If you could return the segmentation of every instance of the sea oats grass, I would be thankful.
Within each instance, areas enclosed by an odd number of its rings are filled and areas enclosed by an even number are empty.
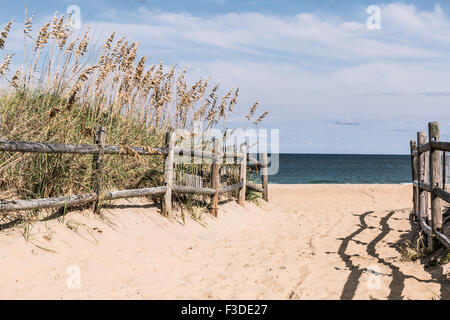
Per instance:
[[[25,44],[23,63],[17,70],[9,70],[15,54],[6,50],[7,38],[14,24],[12,19],[0,32],[0,75],[3,85],[0,92],[0,138],[8,140],[66,143],[93,144],[94,126],[105,126],[106,144],[123,146],[124,151],[130,146],[140,146],[145,148],[160,147],[164,146],[164,134],[167,130],[182,129],[192,130],[195,123],[202,122],[205,129],[201,134],[205,136],[214,128],[227,128],[227,120],[237,104],[239,90],[227,90],[222,97],[219,93],[219,83],[210,88],[209,80],[200,79],[189,85],[186,80],[186,69],[180,71],[174,66],[168,66],[161,63],[149,65],[147,57],[138,57],[139,42],[130,43],[126,38],[117,39],[113,32],[102,45],[94,41],[89,27],[78,33],[70,26],[70,16],[59,16],[55,14],[51,20],[36,28],[33,14],[29,17],[27,8],[24,21],[24,40]],[[0,191],[7,191],[25,199],[59,196],[91,192],[92,157],[85,155],[53,154],[24,154],[1,152],[0,157]],[[160,185],[162,177],[162,156],[142,157],[125,152],[119,156],[104,156],[103,187],[107,191]],[[257,102],[247,117],[250,126],[263,120],[253,120]]]

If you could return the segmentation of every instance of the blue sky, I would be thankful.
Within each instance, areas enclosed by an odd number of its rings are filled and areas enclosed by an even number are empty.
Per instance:
[[[19,51],[22,38],[20,27],[26,3],[36,15],[36,21],[43,22],[56,12],[64,13],[69,5],[79,5],[83,24],[91,26],[97,37],[104,38],[114,31],[142,44],[138,52],[156,63],[177,64],[181,68],[187,65],[191,80],[203,76],[222,84],[223,89],[240,87],[240,110],[233,119],[235,126],[239,126],[244,114],[255,100],[259,98],[261,109],[271,112],[263,127],[280,129],[280,151],[299,153],[368,153],[407,154],[409,149],[409,140],[415,137],[416,131],[425,129],[428,121],[440,120],[442,139],[450,140],[450,1],[342,1],[273,1],[261,0],[243,1],[221,0],[174,1],[136,0],[123,1],[89,0],[72,1],[68,0],[28,1],[2,1],[0,21],[3,25],[13,16],[18,23],[17,31],[11,35],[10,51]],[[366,10],[369,5],[379,5],[381,9],[381,30],[369,30],[366,26],[367,15]]]

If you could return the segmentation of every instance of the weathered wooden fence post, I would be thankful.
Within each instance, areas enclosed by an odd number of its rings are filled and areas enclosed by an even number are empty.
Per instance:
[[[419,200],[418,207],[419,205],[419,220],[424,219],[429,225],[428,216],[428,192],[420,187],[420,184],[426,182],[426,170],[427,156],[427,152],[424,152],[419,155],[417,159],[418,167],[418,178],[419,188],[418,186],[419,194],[418,193]],[[417,149],[419,150],[420,147],[426,143],[426,132],[417,132]],[[432,242],[432,237],[428,235],[428,242]]]
[[[263,195],[263,199],[266,201],[268,201],[268,157],[266,152],[262,153],[261,152],[262,167],[262,171],[261,169],[262,175],[262,186],[264,191]]]
[[[99,208],[99,203],[102,190],[102,180],[103,164],[105,141],[105,128],[101,126],[95,127],[94,142],[98,147],[99,153],[93,155],[93,172],[92,179],[93,189],[97,196],[97,198],[94,203],[94,212],[98,214]]]
[[[411,139],[410,143],[411,161],[412,175],[412,179],[413,183],[414,181],[418,182],[418,173],[417,160],[417,156],[414,152],[418,152],[416,144],[416,141],[412,140]],[[413,208],[414,220],[416,220],[418,215],[418,204],[419,200],[418,197],[418,193],[419,187],[413,184]]]
[[[211,170],[211,183],[212,183],[211,187],[216,191],[212,199],[211,214],[216,217],[218,216],[218,200],[219,196],[218,192],[219,184],[219,157],[220,149],[219,151],[220,146],[219,141],[218,139],[214,139],[213,142],[213,151],[214,157]]]
[[[174,150],[175,138],[173,132],[167,132],[166,135],[165,143],[168,150],[164,160],[164,180],[166,188],[166,191],[164,195],[164,199],[162,211],[163,216],[168,217],[172,214],[172,200],[173,180],[174,182],[173,175],[174,154]]]
[[[243,156],[241,160],[240,167],[240,181],[244,183],[242,187],[239,191],[239,205],[244,206],[245,206],[246,186],[247,178],[246,180],[247,174],[247,147],[245,143],[243,143],[240,150]]]
[[[433,234],[432,240],[430,244],[430,250],[435,251],[438,247],[438,242],[435,236],[435,231],[441,231],[442,225],[442,202],[440,198],[434,192],[435,188],[441,187],[441,170],[440,151],[435,149],[432,144],[434,142],[438,142],[440,139],[440,131],[438,122],[429,122],[429,131],[430,153],[429,162],[430,160],[430,175],[431,197],[431,226]]]
[[[446,167],[446,153],[444,150],[442,153],[442,189],[446,190],[446,174],[447,176]]]

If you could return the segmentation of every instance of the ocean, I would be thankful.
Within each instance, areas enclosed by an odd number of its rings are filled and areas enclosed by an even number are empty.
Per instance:
[[[269,183],[284,184],[390,184],[411,183],[411,160],[409,155],[362,155],[340,154],[279,154],[279,170],[277,174],[269,176]]]

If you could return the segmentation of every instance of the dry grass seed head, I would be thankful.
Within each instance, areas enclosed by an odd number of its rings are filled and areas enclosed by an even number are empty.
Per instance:
[[[90,40],[89,33],[90,30],[89,27],[88,28],[84,34],[82,39],[79,44],[75,54],[76,54],[77,57],[82,56],[87,52],[87,48]]]
[[[246,116],[247,120],[251,121],[250,120],[254,114],[258,106],[259,102],[258,100],[257,100],[250,109],[249,113]]]
[[[48,22],[40,28],[38,32],[38,34],[36,38],[34,47],[34,51],[37,51],[41,49],[44,45],[48,43],[49,36],[49,32],[48,29],[50,25],[50,23]]]
[[[258,117],[253,123],[255,125],[257,125],[262,122],[264,118],[268,115],[268,111],[265,112]]]
[[[25,37],[32,38],[31,34],[32,30],[34,14],[30,17],[25,19],[24,22],[24,30],[23,30]]]
[[[13,19],[12,19],[5,25],[0,34],[0,49],[4,49],[4,46],[9,33],[11,29],[11,26],[13,22]]]
[[[13,53],[9,53],[4,59],[1,65],[0,66],[0,75],[3,76],[5,75],[7,70],[9,70],[9,66],[11,62],[11,60],[14,55]]]
[[[19,85],[18,86],[18,81],[20,77],[21,69],[19,68],[16,72],[11,79],[11,86],[17,89],[18,89]]]

